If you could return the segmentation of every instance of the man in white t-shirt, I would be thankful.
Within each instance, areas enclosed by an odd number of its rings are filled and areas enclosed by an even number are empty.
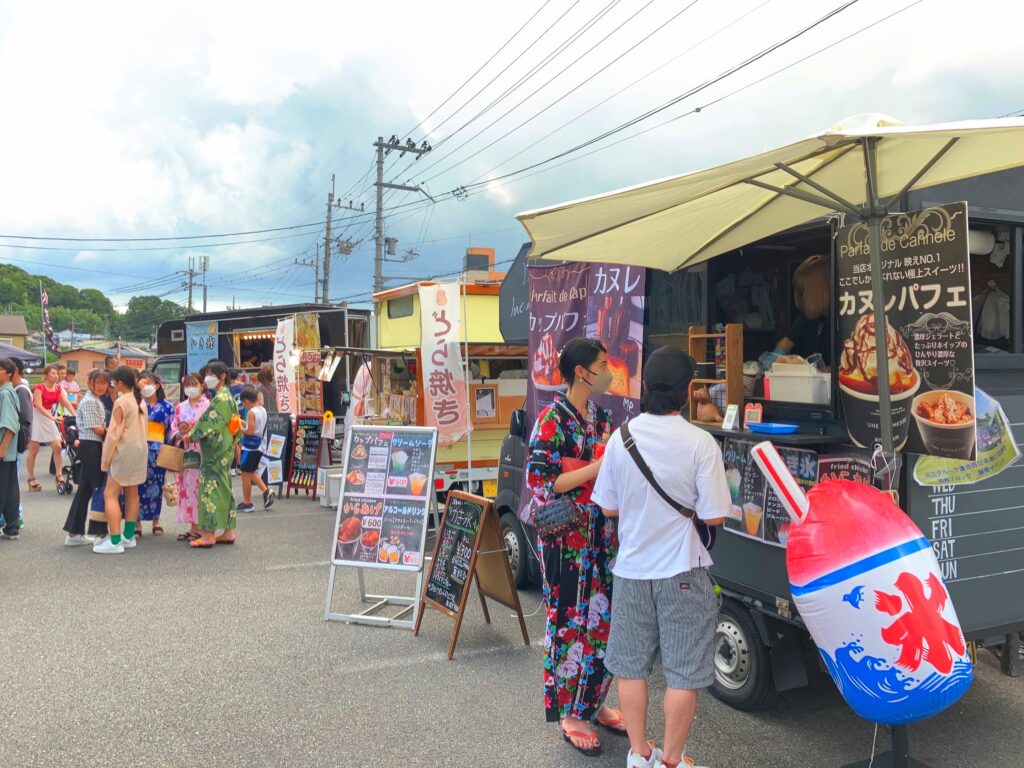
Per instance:
[[[610,636],[605,666],[618,677],[620,703],[630,738],[629,768],[667,768],[694,763],[685,756],[685,744],[696,711],[697,691],[712,684],[714,675],[714,639],[719,603],[708,569],[712,562],[696,531],[694,521],[668,504],[646,479],[624,444],[621,431],[615,432],[608,444],[592,496],[606,516],[618,518],[619,550],[612,567],[614,577]],[[720,449],[711,434],[685,421],[681,416],[694,367],[687,354],[665,346],[652,354],[643,369],[643,413],[629,422],[630,434],[654,477],[667,495],[709,525],[720,525],[732,506]],[[664,699],[665,731],[662,752],[647,740],[648,677],[659,651],[668,687]]]

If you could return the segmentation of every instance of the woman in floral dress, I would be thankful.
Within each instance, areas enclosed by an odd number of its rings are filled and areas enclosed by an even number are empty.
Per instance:
[[[557,395],[553,404],[541,410],[531,436],[528,477],[534,507],[564,495],[575,500],[582,513],[581,523],[558,539],[538,542],[547,612],[544,673],[545,711],[548,722],[560,721],[564,739],[586,755],[599,754],[601,748],[594,724],[624,732],[621,713],[603,706],[612,678],[603,665],[609,632],[612,574],[609,566],[617,545],[614,526],[588,498],[600,465],[594,450],[612,431],[611,415],[590,400],[591,396],[605,393],[610,383],[605,346],[596,340],[572,339],[559,356],[559,372],[568,386],[565,396]],[[563,458],[590,460],[589,465],[566,471],[562,467]]]
[[[183,428],[182,435],[199,443],[201,450],[198,519],[201,536],[189,543],[195,549],[212,547],[216,544],[233,544],[236,540],[237,511],[232,492],[230,470],[236,443],[240,441],[241,423],[236,404],[227,384],[228,367],[223,363],[217,360],[205,368],[204,386],[216,392],[209,406],[191,429]],[[222,536],[215,536],[218,530],[223,530]]]
[[[198,515],[200,470],[198,466],[187,466],[193,456],[198,457],[200,450],[200,444],[194,440],[185,440],[181,436],[183,426],[190,430],[211,404],[202,387],[202,377],[197,373],[191,373],[182,378],[181,385],[185,398],[176,406],[171,426],[171,436],[186,452],[186,467],[178,474],[177,481],[178,496],[177,519],[178,524],[190,524],[190,530],[177,536],[179,541],[191,541],[199,537]]]
[[[163,486],[166,470],[156,464],[157,459],[161,446],[169,442],[171,422],[174,414],[174,408],[166,398],[162,385],[154,374],[144,371],[138,378],[139,388],[148,408],[147,438],[149,451],[146,482],[139,488],[140,502],[140,521],[151,521],[153,535],[158,536],[164,533],[160,520],[163,498]],[[137,531],[137,535],[141,536],[141,525]]]

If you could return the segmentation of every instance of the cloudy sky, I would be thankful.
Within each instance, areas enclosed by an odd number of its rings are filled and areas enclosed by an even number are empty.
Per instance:
[[[332,173],[342,205],[374,207],[373,142],[378,135],[427,140],[435,148],[419,160],[388,155],[386,180],[423,186],[439,201],[432,206],[420,193],[386,193],[386,234],[419,257],[387,266],[387,275],[421,277],[458,270],[467,245],[495,247],[499,261],[511,260],[524,237],[514,213],[716,164],[800,138],[860,112],[883,112],[913,124],[1024,113],[1024,73],[1019,53],[1024,4],[1007,0],[545,0],[514,2],[292,2],[0,3],[0,157],[0,259],[81,287],[100,287],[122,306],[134,292],[157,293],[184,304],[180,280],[191,255],[210,255],[209,291],[212,308],[312,300],[313,270],[293,263],[313,256],[322,236]],[[334,210],[334,233],[354,244],[353,254],[332,264],[331,298],[365,301],[373,284],[372,216],[340,208]],[[695,94],[612,136],[554,161],[546,161],[695,89]],[[850,6],[794,40],[701,90],[709,82],[844,5]],[[95,239],[76,242],[15,237]]]

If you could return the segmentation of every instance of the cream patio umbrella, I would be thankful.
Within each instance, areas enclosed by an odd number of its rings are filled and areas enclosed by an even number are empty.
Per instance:
[[[835,211],[848,213],[868,225],[874,306],[883,306],[880,255],[880,223],[908,191],[1024,165],[1024,118],[981,120],[908,127],[889,117],[873,114],[849,118],[831,129],[789,145],[720,166],[517,215],[533,241],[531,257],[568,261],[620,263],[674,271],[703,261]],[[887,356],[877,358],[881,414],[891,414]],[[891,455],[893,447],[891,420],[881,418],[882,450]],[[876,324],[878,349],[885,349],[885,324]]]

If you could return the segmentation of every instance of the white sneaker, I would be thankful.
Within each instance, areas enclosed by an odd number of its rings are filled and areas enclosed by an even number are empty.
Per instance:
[[[634,753],[630,750],[627,754],[627,768],[660,768],[662,764],[663,752],[652,743],[649,743],[652,750],[652,755],[648,758],[644,758],[641,754]]]
[[[66,535],[64,542],[64,546],[69,547],[74,547],[81,546],[89,542],[84,535],[78,534],[80,535]]]
[[[127,538],[122,535],[122,539],[121,543],[124,549],[134,549],[137,545],[137,541],[134,537],[132,538]]]
[[[695,761],[691,758],[684,754],[682,762],[679,764],[681,768],[684,766],[687,768],[706,768],[705,766],[701,766],[697,765]]]
[[[115,546],[108,537],[104,537],[93,545],[93,552],[100,554],[120,554],[124,553],[123,541]]]

